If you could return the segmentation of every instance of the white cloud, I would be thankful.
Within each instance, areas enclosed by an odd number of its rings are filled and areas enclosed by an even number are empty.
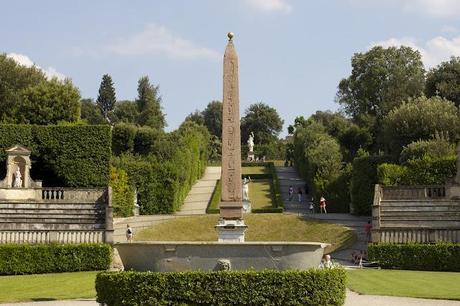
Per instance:
[[[453,17],[460,16],[460,0],[347,0],[352,4],[366,7],[373,6],[382,6],[399,7],[405,11],[418,13],[424,15],[438,17]]]
[[[120,39],[108,46],[108,51],[121,55],[147,55],[151,54],[158,55],[163,55],[171,58],[186,59],[205,59],[218,60],[222,57],[217,51],[207,48],[197,46],[192,42],[174,34],[165,27],[151,24],[144,30],[129,37]]]
[[[424,42],[419,42],[414,38],[408,37],[399,39],[397,38],[391,38],[387,40],[371,43],[370,47],[378,45],[385,47],[394,46],[399,46],[403,45],[411,47],[420,51],[424,63],[427,68],[433,67],[439,64],[440,62],[448,60],[453,56],[460,56],[460,36],[450,39],[440,36],[439,36]]]
[[[253,8],[259,11],[266,12],[272,12],[279,11],[285,13],[289,13],[292,9],[293,8],[289,5],[287,0],[246,0],[247,3]]]
[[[59,72],[53,67],[43,68],[35,64],[28,56],[21,54],[14,53],[10,53],[6,55],[8,56],[7,57],[12,59],[18,64],[26,67],[30,67],[34,66],[39,69],[42,70],[45,75],[48,79],[56,78],[60,80],[64,80],[66,77],[65,75]]]

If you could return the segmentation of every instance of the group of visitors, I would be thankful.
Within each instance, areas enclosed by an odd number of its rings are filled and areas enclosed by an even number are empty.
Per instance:
[[[320,213],[324,213],[327,214],[326,203],[326,199],[322,196],[320,199],[319,208],[320,206]],[[297,198],[299,203],[301,203],[303,198],[303,191],[301,187],[297,187]],[[292,202],[294,195],[294,187],[291,185],[288,190],[288,200]],[[314,213],[314,202],[312,197],[311,199],[308,203],[309,207],[309,211],[311,214]],[[305,185],[305,196],[306,198],[308,194],[309,196],[309,190],[307,185]]]

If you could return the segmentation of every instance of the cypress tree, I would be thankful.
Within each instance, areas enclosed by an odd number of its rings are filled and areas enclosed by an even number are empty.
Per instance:
[[[109,115],[113,110],[115,105],[116,99],[115,91],[112,79],[110,75],[104,74],[100,85],[98,99],[97,97],[96,103],[99,107],[105,119],[110,123]]]

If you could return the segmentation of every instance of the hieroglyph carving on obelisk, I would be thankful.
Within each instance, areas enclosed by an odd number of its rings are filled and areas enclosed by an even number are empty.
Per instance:
[[[222,188],[220,208],[220,216],[224,219],[242,219],[242,191],[241,168],[241,151],[240,128],[239,98],[238,57],[232,39],[234,34],[230,33],[228,35],[229,39],[224,56],[223,93],[223,112],[222,135],[222,168],[221,172]]]

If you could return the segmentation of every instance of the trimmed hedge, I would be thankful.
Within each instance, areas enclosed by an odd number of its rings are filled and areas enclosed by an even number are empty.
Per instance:
[[[373,244],[368,246],[369,259],[372,261],[378,261],[383,268],[393,269],[412,270],[435,271],[447,271],[460,272],[460,243],[419,244],[384,244]]]
[[[4,244],[0,246],[0,275],[9,275],[32,274],[66,272],[107,270],[110,266],[112,255],[112,249],[110,245],[106,244]]]
[[[134,205],[134,200],[135,192],[131,186],[128,181],[128,176],[126,172],[122,169],[111,167],[110,173],[111,177],[110,185],[112,188],[112,204],[114,212],[114,216],[119,217],[127,217],[133,215]]]
[[[378,184],[377,168],[380,164],[391,161],[389,156],[362,156],[354,159],[352,165],[352,175],[350,189],[350,194],[353,211],[352,213],[360,215],[370,215],[373,202],[375,184]]]
[[[179,209],[195,181],[203,175],[207,164],[207,154],[209,142],[209,134],[206,128],[193,123],[187,122],[174,132],[163,135],[156,140],[155,148],[151,142],[138,143],[137,146],[148,150],[139,155],[123,154],[112,159],[112,166],[127,171],[129,184],[138,191],[138,201],[141,214],[170,214]],[[146,138],[156,134],[148,129],[138,129],[145,132]],[[149,149],[150,153],[146,154]]]
[[[0,162],[4,163],[6,159],[5,149],[18,144],[32,149],[31,157],[33,164],[31,175],[33,179],[43,180],[43,186],[78,187],[106,187],[109,183],[109,169],[111,153],[111,134],[110,127],[105,125],[49,126],[25,125],[0,125],[0,158]],[[0,174],[2,178],[6,175],[4,166],[0,166]]]
[[[280,271],[268,270],[260,272],[254,271],[192,272],[174,272],[170,273],[150,272],[120,272],[114,273],[102,272],[97,275],[96,280],[97,302],[113,306],[122,305],[251,305],[343,305],[345,298],[345,290],[346,274],[343,269],[312,269],[305,271]]]

